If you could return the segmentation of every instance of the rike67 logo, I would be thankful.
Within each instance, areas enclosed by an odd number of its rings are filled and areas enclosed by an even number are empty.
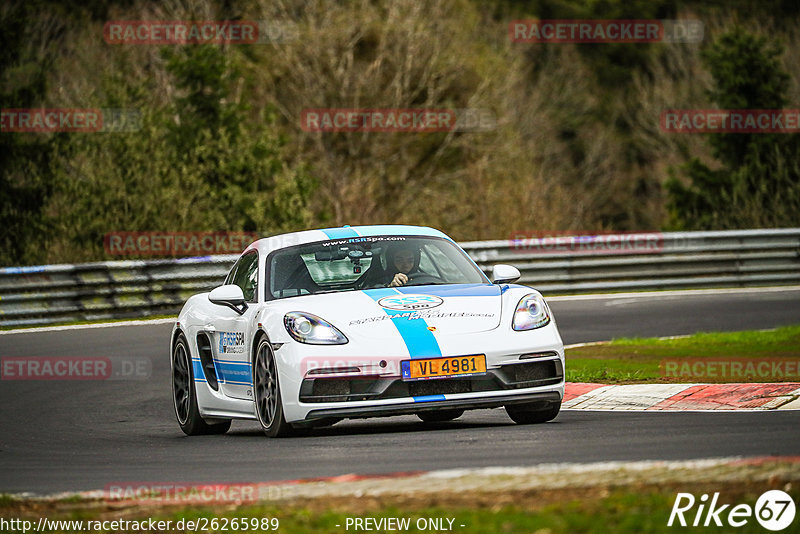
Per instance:
[[[679,526],[705,527],[714,526],[721,527],[726,524],[733,527],[741,527],[745,525],[754,517],[762,527],[771,531],[780,531],[785,529],[793,523],[796,512],[796,506],[791,496],[780,490],[768,490],[758,498],[754,507],[747,504],[739,504],[732,507],[728,504],[719,505],[719,493],[714,493],[710,503],[708,494],[703,494],[698,501],[692,493],[678,493],[674,502],[667,525],[671,527],[676,521]],[[696,503],[698,509],[693,510]]]

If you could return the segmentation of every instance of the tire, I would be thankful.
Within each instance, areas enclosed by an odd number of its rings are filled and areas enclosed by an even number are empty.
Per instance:
[[[180,334],[173,348],[172,355],[172,379],[173,403],[177,419],[182,431],[187,435],[225,434],[231,426],[231,420],[211,424],[204,420],[199,412],[192,366],[188,344],[184,335]]]
[[[450,409],[446,410],[441,410],[420,412],[416,414],[423,422],[443,422],[453,420],[464,414],[464,410],[460,409]]]
[[[269,437],[284,437],[294,434],[294,428],[285,420],[277,366],[272,347],[266,337],[262,337],[259,341],[253,363],[253,386],[256,416],[265,434]]]
[[[550,404],[550,407],[543,409],[539,408],[540,404],[533,404],[538,408],[532,410],[531,405],[522,404],[518,405],[512,405],[504,406],[509,417],[517,424],[536,424],[543,423],[553,420],[558,414],[562,403],[560,402]]]

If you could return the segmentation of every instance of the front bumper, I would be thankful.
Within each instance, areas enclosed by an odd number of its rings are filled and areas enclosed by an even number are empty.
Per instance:
[[[487,374],[475,377],[449,378],[415,381],[403,381],[400,376],[400,362],[409,358],[403,347],[386,346],[374,341],[351,340],[350,344],[338,346],[315,346],[289,342],[276,351],[286,421],[298,423],[328,418],[355,418],[410,414],[428,410],[455,408],[462,409],[492,408],[516,403],[557,402],[564,396],[564,355],[563,344],[554,324],[528,332],[492,331],[438,339],[444,357],[481,353],[486,355]],[[324,377],[309,374],[308,360],[325,361],[320,366],[352,364],[360,368],[361,373]],[[315,389],[314,383],[328,377],[324,387]],[[336,382],[348,383],[347,389],[340,389]],[[545,365],[550,370],[533,369],[538,365]]]
[[[420,412],[447,409],[484,409],[495,408],[512,404],[528,404],[541,403],[541,408],[545,409],[551,405],[561,401],[563,394],[556,391],[544,391],[519,394],[478,398],[446,399],[419,403],[419,402],[388,405],[356,406],[341,408],[331,408],[312,410],[307,413],[305,420],[310,422],[327,419],[354,418],[363,418],[415,414]]]
[[[306,377],[301,384],[299,399],[301,403],[322,403],[412,398],[463,393],[476,393],[500,391],[511,391],[541,386],[556,385],[564,381],[564,372],[562,363],[556,351],[535,359],[509,363],[487,370],[486,374],[475,376],[425,380],[405,381],[398,377],[334,376],[328,378]]]

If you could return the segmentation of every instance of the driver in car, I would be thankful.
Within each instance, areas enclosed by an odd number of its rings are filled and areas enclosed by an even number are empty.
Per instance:
[[[419,250],[414,247],[408,245],[402,246],[403,245],[390,249],[387,256],[388,274],[395,273],[389,284],[389,287],[396,287],[405,285],[414,274],[420,273],[419,268]]]

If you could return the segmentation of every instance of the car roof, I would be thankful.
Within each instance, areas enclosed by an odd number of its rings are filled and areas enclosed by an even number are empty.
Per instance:
[[[244,251],[257,250],[261,253],[268,253],[278,249],[309,243],[322,241],[387,235],[424,236],[438,237],[453,241],[450,237],[438,230],[428,227],[404,225],[380,225],[350,226],[346,225],[341,227],[300,231],[263,238],[253,242]]]

